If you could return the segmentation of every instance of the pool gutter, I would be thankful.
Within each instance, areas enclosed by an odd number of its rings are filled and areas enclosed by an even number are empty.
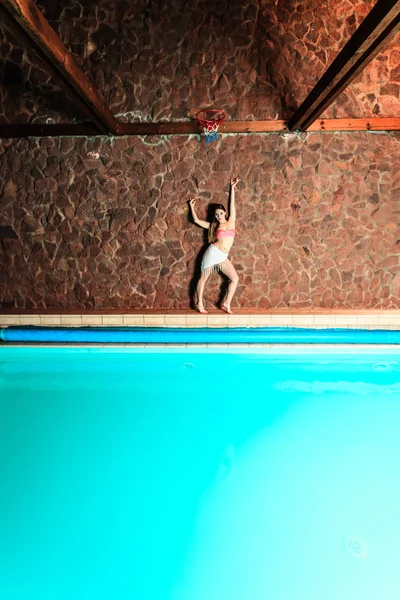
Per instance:
[[[395,331],[387,330],[344,329],[340,328],[328,329],[321,329],[282,327],[212,328],[171,328],[127,327],[33,327],[10,327],[0,329],[0,338],[3,342],[54,343],[93,343],[178,344],[188,345],[195,344],[284,344],[295,345],[310,344],[314,345],[323,344],[340,344],[361,345],[365,344],[382,345],[400,345],[400,330]]]

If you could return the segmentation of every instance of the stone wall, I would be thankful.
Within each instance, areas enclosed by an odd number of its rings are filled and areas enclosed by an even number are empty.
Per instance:
[[[399,134],[350,133],[294,135],[227,135],[208,147],[195,136],[172,136],[168,138],[74,138],[9,141],[0,143],[0,225],[12,227],[18,236],[0,239],[0,298],[2,307],[71,309],[98,308],[187,308],[204,241],[203,230],[190,222],[187,204],[188,195],[196,196],[199,215],[206,218],[209,202],[227,202],[230,176],[242,177],[238,189],[238,234],[231,257],[241,279],[233,307],[276,307],[379,308],[400,307],[400,203]],[[208,307],[219,300],[221,279],[215,274],[205,295]]]
[[[156,2],[152,0],[60,0],[39,0],[38,6],[87,74],[92,77],[112,111],[126,120],[189,119],[198,109],[213,106],[224,109],[231,120],[289,118],[376,2],[373,0],[285,0],[205,0]],[[49,118],[56,122],[69,122],[82,117],[44,72],[25,51],[17,47],[9,35],[0,29],[2,84],[0,88],[0,122],[45,122]],[[387,47],[340,96],[325,113],[323,117],[343,117],[396,116],[400,114],[400,44],[398,35]]]

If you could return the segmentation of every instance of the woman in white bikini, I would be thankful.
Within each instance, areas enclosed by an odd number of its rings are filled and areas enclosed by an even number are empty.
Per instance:
[[[235,188],[240,178],[236,178],[230,180],[230,193],[229,218],[222,204],[216,204],[214,219],[211,223],[198,218],[195,209],[195,200],[190,198],[189,203],[194,221],[198,225],[208,230],[208,240],[210,244],[203,257],[201,268],[201,275],[196,288],[196,308],[202,315],[208,312],[204,309],[203,300],[204,287],[212,271],[219,271],[226,275],[230,280],[226,298],[222,305],[223,309],[231,315],[231,301],[237,286],[239,278],[235,269],[228,257],[229,252],[233,244],[235,233],[236,210],[235,201]]]

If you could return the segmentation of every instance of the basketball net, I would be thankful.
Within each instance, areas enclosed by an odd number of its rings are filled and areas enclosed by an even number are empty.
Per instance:
[[[213,142],[218,140],[218,130],[220,125],[226,117],[225,112],[221,110],[208,109],[200,111],[196,114],[196,118],[200,126],[203,130],[205,136],[206,144],[209,144]]]

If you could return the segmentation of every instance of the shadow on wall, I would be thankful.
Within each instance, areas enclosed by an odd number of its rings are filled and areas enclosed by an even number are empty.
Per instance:
[[[1,120],[13,124],[24,124],[30,122],[45,122],[56,108],[61,120],[70,121],[75,118],[79,121],[86,120],[85,116],[79,111],[59,88],[54,80],[50,80],[49,74],[38,65],[29,63],[24,58],[24,53],[21,49],[15,48],[10,53],[11,60],[0,60],[0,112],[3,113]]]

